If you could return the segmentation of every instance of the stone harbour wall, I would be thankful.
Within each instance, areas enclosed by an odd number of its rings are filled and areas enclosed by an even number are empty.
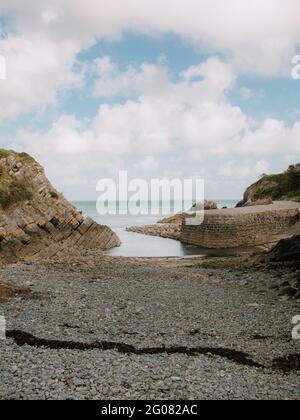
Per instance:
[[[259,206],[248,208],[228,209],[205,212],[204,221],[201,225],[195,226],[189,224],[189,219],[185,219],[180,238],[183,243],[200,246],[206,248],[233,248],[237,247],[261,245],[271,242],[275,236],[298,224],[300,230],[300,203],[288,202],[275,202],[274,204],[265,206]]]

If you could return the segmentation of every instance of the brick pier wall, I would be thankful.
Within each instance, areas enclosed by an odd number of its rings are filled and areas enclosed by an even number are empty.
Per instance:
[[[180,239],[183,243],[195,245],[206,248],[232,248],[246,246],[262,245],[272,241],[272,237],[281,233],[300,222],[300,203],[288,202],[277,202],[268,206],[258,206],[235,209],[213,210],[205,212],[204,222],[197,226],[189,225],[189,219],[185,219]]]

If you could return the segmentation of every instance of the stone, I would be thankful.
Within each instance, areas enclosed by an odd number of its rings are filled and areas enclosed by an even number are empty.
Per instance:
[[[205,211],[208,210],[217,210],[218,208],[218,207],[217,203],[211,200],[204,200],[204,202],[202,201],[194,204],[191,209],[190,211],[199,211],[204,209]]]
[[[240,284],[242,286],[247,286],[248,285],[248,281],[244,280],[245,281],[241,281]]]
[[[183,222],[188,215],[188,213],[182,212],[175,214],[175,215],[164,218],[157,223],[160,224],[175,224],[182,225]],[[218,209],[218,206],[216,202],[209,200],[204,200],[204,203],[203,201],[201,202],[195,203],[189,211],[189,212],[203,210],[214,210]]]
[[[259,308],[261,305],[257,303],[251,303],[253,304],[248,304],[245,306],[252,308]]]
[[[172,382],[179,382],[183,380],[181,379],[183,378],[179,377],[173,376],[175,377],[171,377]]]
[[[290,283],[288,281],[284,281],[284,282],[280,284],[280,287],[285,288],[290,286]]]
[[[300,298],[300,290],[298,290],[294,297],[295,297],[295,299],[299,300]]]
[[[291,287],[287,287],[283,289],[282,290],[280,294],[280,296],[287,296],[292,297],[296,296],[298,291],[297,290],[297,289]]]

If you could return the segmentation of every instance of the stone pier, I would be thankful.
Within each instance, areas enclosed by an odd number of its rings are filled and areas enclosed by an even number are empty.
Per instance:
[[[237,208],[233,209],[213,210],[205,211],[204,222],[195,226],[190,224],[190,218],[185,219],[180,239],[183,243],[200,246],[206,248],[229,248],[253,246],[262,245],[274,241],[275,237],[292,227],[298,224],[300,229],[300,203],[292,202],[275,202],[270,205]]]

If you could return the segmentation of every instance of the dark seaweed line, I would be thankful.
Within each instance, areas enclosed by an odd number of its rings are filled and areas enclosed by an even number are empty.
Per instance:
[[[76,350],[83,351],[96,350],[105,351],[112,350],[124,354],[147,355],[170,354],[182,354],[191,357],[195,357],[199,355],[210,355],[222,357],[237,364],[254,368],[271,369],[277,369],[287,372],[300,369],[300,355],[290,355],[287,357],[274,360],[270,366],[266,366],[258,363],[252,360],[249,355],[243,352],[225,348],[214,348],[196,347],[192,348],[186,347],[161,347],[137,348],[133,346],[122,343],[102,341],[98,341],[87,343],[71,341],[67,341],[49,340],[38,338],[28,333],[17,330],[7,331],[6,337],[14,339],[18,346],[22,346],[26,345],[38,348],[46,348],[56,350]]]

